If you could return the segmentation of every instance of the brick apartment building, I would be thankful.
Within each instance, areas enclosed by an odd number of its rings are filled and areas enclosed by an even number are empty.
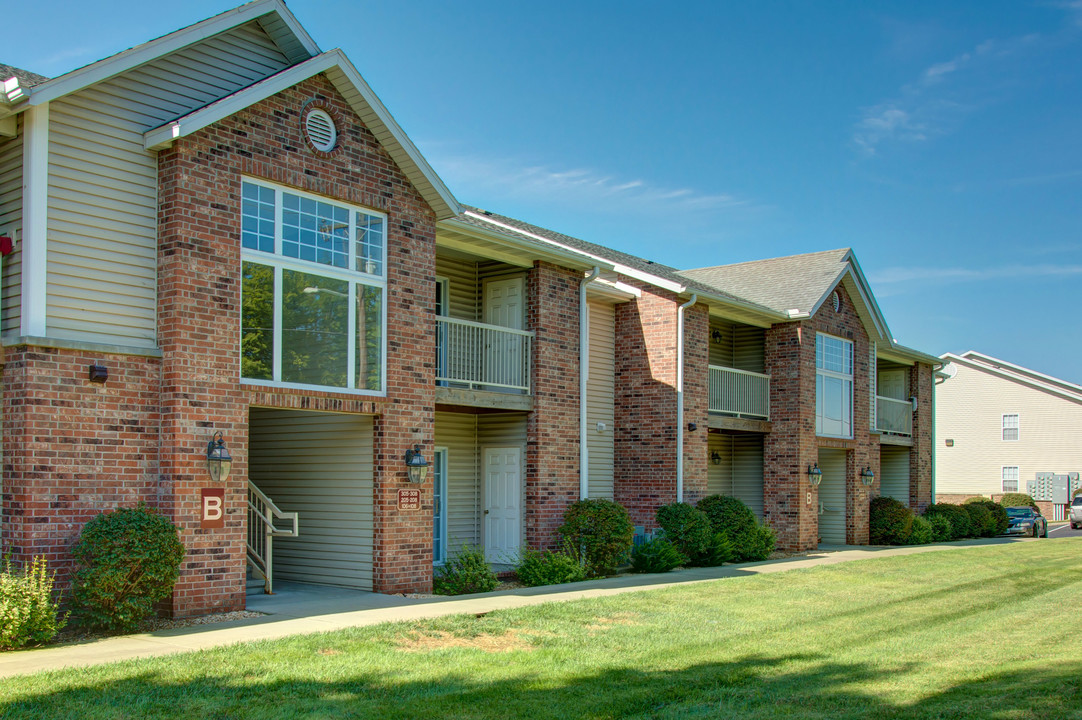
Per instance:
[[[853,253],[845,249],[685,272],[458,203],[341,51],[322,52],[281,2],[259,0],[54,79],[0,65],[0,236],[12,240],[3,261],[0,315],[3,345],[3,465],[0,539],[16,562],[42,554],[66,577],[70,547],[86,520],[104,510],[146,501],[178,524],[187,553],[171,607],[179,616],[243,607],[248,564],[266,571],[264,516],[287,535],[273,538],[273,577],[387,592],[426,590],[437,565],[465,544],[482,546],[493,563],[512,562],[521,545],[548,546],[568,504],[582,497],[612,497],[648,530],[658,505],[719,492],[740,497],[777,530],[782,547],[805,550],[824,543],[868,543],[868,498],[888,493],[918,508],[931,500],[931,374],[939,359],[895,344]],[[234,462],[227,479],[208,474],[207,446],[218,432]],[[418,451],[431,470],[420,484],[409,480],[406,451]]]

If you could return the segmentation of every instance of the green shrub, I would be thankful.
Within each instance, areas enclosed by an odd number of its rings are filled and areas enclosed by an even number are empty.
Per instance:
[[[1036,503],[1030,495],[1021,493],[1008,493],[1003,495],[999,502],[1004,508],[1013,507],[1035,507]]]
[[[96,516],[86,524],[71,553],[81,566],[75,573],[73,583],[73,611],[85,627],[121,632],[134,630],[152,611],[155,603],[170,596],[179,574],[179,567],[185,551],[179,539],[177,528],[166,518],[141,503],[137,508],[122,508]]]
[[[657,538],[639,545],[633,548],[631,562],[633,571],[639,573],[661,573],[669,571],[688,562],[688,558],[681,553],[671,542],[663,538]]]
[[[963,501],[962,505],[964,505],[989,501],[989,499],[982,496],[974,496],[970,497]]]
[[[578,553],[588,577],[612,574],[626,562],[630,553],[634,529],[626,509],[611,501],[603,499],[588,499],[575,502],[565,511],[563,524],[558,530],[563,544]]]
[[[982,504],[976,503],[972,503],[961,506],[969,513],[974,535],[978,537],[991,537],[996,535],[996,521],[989,509]]]
[[[497,588],[499,581],[486,560],[483,551],[471,546],[464,546],[456,555],[449,559],[436,571],[433,584],[434,593],[442,595],[457,595],[474,593],[491,592]]]
[[[938,515],[948,518],[952,528],[951,540],[963,539],[976,536],[970,515],[963,506],[947,503],[937,503],[928,506],[924,513],[927,518]]]
[[[934,541],[935,532],[932,523],[926,518],[916,515],[913,519],[911,532],[908,539],[908,545],[918,545],[930,543]]]
[[[44,556],[38,556],[29,564],[18,570],[13,568],[10,559],[5,559],[0,574],[0,651],[45,643],[52,639],[66,623],[66,614],[62,617],[59,612],[59,601],[53,598],[54,575],[47,572],[47,562]]]
[[[522,553],[521,560],[516,570],[518,580],[525,586],[539,586],[560,584],[585,580],[586,570],[573,552],[561,551],[525,549]]]
[[[766,560],[774,549],[776,537],[771,527],[759,523],[753,511],[739,499],[720,495],[715,495],[702,498],[695,506],[707,515],[714,531],[722,534],[731,546],[733,562]]]
[[[966,501],[965,505],[978,505],[987,509],[990,513],[992,517],[992,525],[987,528],[987,534],[982,536],[991,537],[999,535],[1006,531],[1009,523],[1007,513],[1004,506],[985,498],[971,498]]]
[[[891,497],[881,496],[873,499],[870,504],[870,514],[869,525],[870,535],[869,542],[874,545],[902,545],[909,542],[913,524],[914,516],[911,510],[901,502]]]
[[[921,516],[930,524],[932,531],[932,538],[931,542],[947,542],[953,540],[953,527],[949,519],[946,515]]]
[[[731,558],[731,549],[727,540],[722,534],[713,530],[710,520],[704,512],[689,504],[677,502],[658,508],[656,519],[665,536],[680,552],[688,558],[688,564],[695,566],[714,566],[722,564]]]

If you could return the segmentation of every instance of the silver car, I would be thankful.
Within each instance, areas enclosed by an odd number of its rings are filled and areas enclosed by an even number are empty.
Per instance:
[[[1078,495],[1074,497],[1070,510],[1070,515],[1069,517],[1071,529],[1078,529],[1082,528],[1082,495]]]

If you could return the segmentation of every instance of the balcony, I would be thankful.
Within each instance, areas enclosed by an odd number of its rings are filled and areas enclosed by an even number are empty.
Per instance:
[[[912,436],[914,405],[909,401],[876,395],[876,428],[879,432],[908,437]]]
[[[530,394],[531,345],[534,334],[531,332],[442,316],[437,316],[437,357],[436,380],[438,386],[474,390],[507,393]]]
[[[708,412],[755,420],[769,420],[770,375],[712,365],[708,367],[709,373],[709,385]]]

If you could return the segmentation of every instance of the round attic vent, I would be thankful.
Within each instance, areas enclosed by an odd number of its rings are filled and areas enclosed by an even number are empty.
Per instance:
[[[325,111],[317,108],[309,110],[305,117],[305,130],[307,138],[314,148],[323,152],[330,152],[334,149],[337,138],[337,131],[333,118]]]
[[[835,312],[837,312],[840,310],[841,302],[839,294],[836,290],[832,295],[832,305]]]

